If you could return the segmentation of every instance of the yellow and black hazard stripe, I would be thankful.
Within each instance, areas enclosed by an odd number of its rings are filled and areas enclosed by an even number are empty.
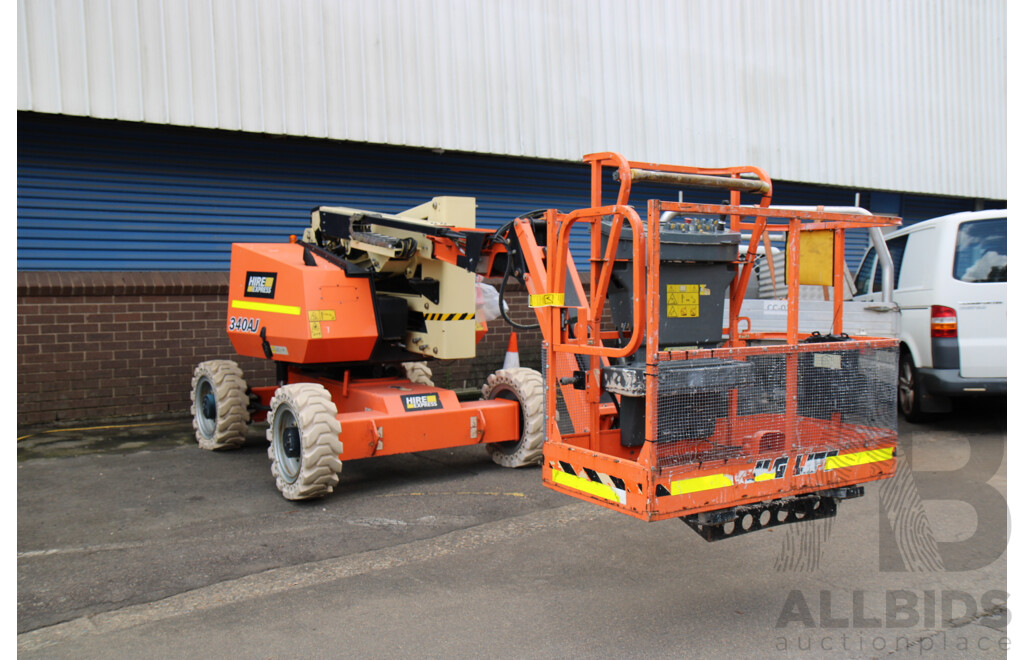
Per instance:
[[[470,320],[475,318],[475,313],[469,313],[444,314],[436,313],[431,313],[429,314],[424,314],[424,319],[428,321],[451,321]]]
[[[619,504],[625,504],[627,493],[625,483],[622,479],[587,468],[579,468],[563,461],[551,464],[551,477],[553,482],[564,487],[582,492]]]

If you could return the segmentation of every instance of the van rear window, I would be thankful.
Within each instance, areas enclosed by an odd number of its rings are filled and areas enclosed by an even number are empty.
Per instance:
[[[1005,218],[963,222],[958,229],[953,274],[956,279],[967,282],[1007,282],[1007,231]]]

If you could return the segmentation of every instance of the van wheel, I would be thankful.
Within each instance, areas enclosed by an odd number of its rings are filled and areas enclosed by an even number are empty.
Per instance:
[[[913,359],[908,351],[903,351],[900,356],[899,365],[898,392],[898,400],[899,410],[908,422],[921,422],[927,417],[921,410],[921,403],[922,395],[917,370],[914,364]]]

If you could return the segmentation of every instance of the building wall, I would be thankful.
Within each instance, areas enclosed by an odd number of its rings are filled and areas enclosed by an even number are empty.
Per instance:
[[[231,242],[284,240],[307,225],[311,207],[334,203],[393,213],[440,194],[477,196],[479,225],[494,228],[538,206],[568,210],[588,205],[588,169],[578,164],[389,147],[40,114],[18,113],[18,424],[40,424],[135,414],[187,414],[190,377],[196,362],[234,355],[225,334],[227,269]],[[509,326],[497,320],[474,361],[432,363],[439,385],[476,388],[501,364],[508,341]],[[898,194],[864,190],[860,201],[870,209],[876,200],[890,213],[934,214],[971,209],[980,202],[1004,205],[1005,201]],[[781,204],[852,205],[857,191],[776,181],[776,201]],[[520,336],[521,360],[525,365],[539,367],[540,337],[535,331]],[[242,360],[244,370],[260,383],[273,382],[270,366],[258,360]],[[533,322],[521,292],[510,293],[514,320]],[[636,187],[636,206],[642,210],[646,193],[674,199],[674,189]],[[854,269],[861,254],[851,247],[847,260]],[[713,196],[687,195],[689,201],[718,201]],[[577,261],[585,260],[586,250],[578,250]]]
[[[557,208],[565,212],[589,206],[589,169],[583,164],[382,146],[320,139],[283,137],[22,112],[18,114],[17,171],[17,253],[19,270],[76,271],[227,271],[232,242],[275,242],[300,233],[309,223],[310,211],[318,205],[340,205],[396,214],[439,195],[473,196],[477,201],[477,227],[496,229],[513,218],[537,208]],[[858,197],[863,207],[912,221],[1001,201],[955,197],[927,196],[803,184],[774,179],[773,204],[851,206]],[[634,185],[630,203],[645,214],[647,197],[676,200],[678,191],[669,186]],[[583,268],[590,245],[583,229],[573,233],[573,253]],[[867,242],[866,234],[849,238],[848,263],[855,268]],[[720,203],[721,192],[686,191],[687,202]],[[607,201],[618,187],[609,174],[604,185]]]
[[[188,414],[191,377],[195,364],[208,359],[234,359],[240,364],[249,385],[271,385],[276,377],[272,362],[237,356],[226,335],[227,273],[168,273],[20,272],[17,285],[17,422],[18,426],[57,424],[75,420],[144,415]],[[491,331],[478,346],[476,360],[430,362],[436,385],[460,389],[480,388],[490,373],[502,367],[511,329],[501,320],[491,323]],[[540,369],[540,333],[536,330],[518,333],[521,365]],[[533,323],[524,292],[515,285],[509,291],[510,314],[514,320]]]
[[[755,164],[783,180],[858,188],[999,199],[1006,198],[1006,1],[945,0],[687,0],[519,0],[510,3],[467,0],[323,0],[228,2],[220,0],[91,2],[18,0],[18,110],[560,160],[576,160],[587,152],[621,151],[633,160],[713,166]]]
[[[160,413],[188,408],[189,377],[196,359],[231,355],[226,333],[214,331],[223,327],[225,273],[166,274],[162,273],[19,273],[17,326],[18,358],[18,425],[97,417]]]

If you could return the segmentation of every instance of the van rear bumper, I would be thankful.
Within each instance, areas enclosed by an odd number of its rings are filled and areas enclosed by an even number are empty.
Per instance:
[[[958,369],[932,369],[922,368],[918,370],[921,386],[929,393],[946,396],[972,396],[1005,395],[1007,391],[1007,378],[967,378],[961,377]]]

